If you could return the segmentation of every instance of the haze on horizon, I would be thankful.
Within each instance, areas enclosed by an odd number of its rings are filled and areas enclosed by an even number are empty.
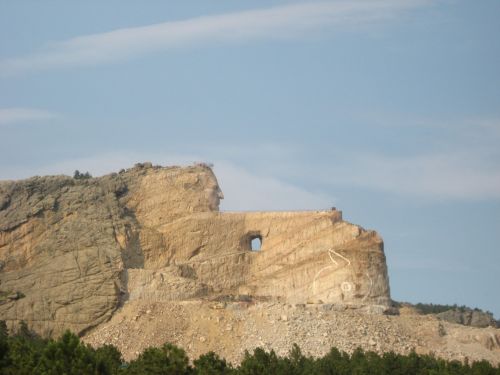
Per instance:
[[[491,311],[500,318],[500,115],[500,3],[493,0],[470,1],[454,0],[257,1],[250,3],[189,1],[164,2],[156,0],[145,3],[118,0],[71,3],[60,0],[42,3],[0,0],[0,180],[48,174],[72,174],[75,169],[101,175],[145,161],[164,165],[212,162],[224,195],[222,210],[279,210],[339,208],[347,220],[378,231],[384,239],[393,299],[401,301],[463,304]]]

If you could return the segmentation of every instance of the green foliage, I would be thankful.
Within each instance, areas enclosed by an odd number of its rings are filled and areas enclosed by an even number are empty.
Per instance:
[[[96,373],[96,363],[94,350],[80,342],[79,338],[67,330],[59,340],[55,341],[49,341],[43,350],[40,360],[36,369],[36,373],[47,374],[65,374],[78,373],[83,375]]]
[[[316,373],[315,364],[315,360],[311,357],[307,357],[303,355],[298,345],[294,343],[289,353],[288,357],[284,358],[283,360],[285,364],[285,373],[290,374],[311,374]]]
[[[457,304],[451,305],[432,304],[416,303],[418,304],[414,305],[416,309],[420,311],[423,315],[430,314],[439,314],[439,313],[451,310],[457,310],[461,312],[463,312],[467,310],[467,306],[458,306]]]
[[[153,375],[170,374],[189,374],[190,372],[189,361],[183,349],[179,348],[171,344],[167,343],[161,348],[147,348],[136,360],[131,362],[126,372],[128,374],[149,374]]]
[[[88,179],[92,178],[92,176],[88,171],[84,173],[79,172],[79,170],[75,170],[73,177],[75,179]]]
[[[32,374],[34,371],[40,359],[41,353],[47,341],[41,338],[35,333],[29,329],[28,325],[23,321],[21,321],[13,336],[8,338],[8,348],[9,346],[8,361],[9,364],[7,374]]]
[[[105,345],[100,347],[95,350],[95,355],[96,367],[97,373],[105,375],[117,374],[123,362],[122,356],[119,350],[115,346],[111,345]]]
[[[198,359],[193,361],[194,367],[194,374],[201,375],[207,375],[230,374],[234,373],[232,367],[223,359],[213,352],[208,352],[208,353],[201,355]]]
[[[49,375],[80,374],[84,375],[89,374],[109,375],[117,374],[122,362],[120,352],[113,346],[104,346],[96,350],[82,343],[78,337],[69,331],[65,332],[58,340],[49,340],[43,339],[30,330],[25,323],[21,322],[14,335],[8,337],[5,322],[0,322],[0,374],[14,374],[25,375],[38,374]]]
[[[420,313],[425,315],[430,314],[438,314],[447,311],[451,310],[455,310],[460,312],[473,311],[477,311],[483,313],[492,315],[492,313],[488,311],[484,311],[476,307],[475,308],[471,308],[464,305],[460,306],[456,304],[450,305],[445,304],[445,305],[440,304],[424,303],[411,304],[407,304],[414,306]],[[400,306],[404,303],[397,303],[395,304]]]
[[[5,341],[8,337],[8,331],[7,326],[5,322],[6,321],[0,321],[0,340],[4,339]]]
[[[38,338],[38,335],[31,330],[29,328],[25,321],[20,321],[18,329],[17,327],[16,335],[17,337],[25,339],[34,339]]]
[[[25,297],[24,293],[18,291],[14,292],[10,291],[0,291],[0,302],[2,302],[10,300],[16,300],[21,299]]]
[[[261,348],[256,348],[251,356],[246,350],[244,358],[238,370],[238,373],[244,375],[255,375],[259,374],[264,375],[274,375],[285,374],[285,364],[276,354],[273,350],[267,352]]]
[[[5,301],[7,298],[9,294],[9,292],[4,291],[0,291],[0,302]]]
[[[350,358],[348,354],[344,352],[340,352],[337,348],[331,348],[330,352],[323,357],[318,359],[316,363],[316,367],[319,374],[327,374],[344,375],[351,374],[350,365]]]
[[[257,347],[252,354],[246,352],[243,360],[238,367],[233,367],[213,352],[206,353],[193,361],[193,366],[189,365],[188,357],[183,349],[168,343],[159,348],[148,348],[133,361],[128,364],[124,362],[120,353],[116,347],[108,345],[95,349],[81,342],[77,336],[67,331],[57,340],[45,340],[33,333],[23,321],[13,335],[9,335],[5,322],[0,321],[0,375],[26,375],[30,374],[53,375],[125,375],[129,374],[224,375],[365,375],[383,375],[387,374],[404,375],[456,375],[500,375],[500,366],[494,367],[488,361],[473,362],[446,361],[430,355],[420,355],[414,352],[404,355],[389,352],[382,355],[357,349],[350,355],[333,347],[325,356],[316,359],[303,354],[298,346],[294,344],[287,356],[278,356],[273,350],[269,351]]]
[[[8,330],[5,321],[0,321],[0,369],[4,368],[10,365],[9,351],[8,334]]]

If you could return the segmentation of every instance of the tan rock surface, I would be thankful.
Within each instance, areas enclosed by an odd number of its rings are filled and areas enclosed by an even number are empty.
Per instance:
[[[77,183],[68,177],[53,177],[34,178],[25,181],[1,183],[0,194],[10,202],[0,212],[0,290],[5,293],[18,292],[22,298],[0,301],[0,318],[9,322],[25,320],[36,330],[44,334],[69,328],[79,332],[90,326],[108,320],[118,303],[117,282],[121,268],[121,250],[114,238],[114,233],[124,227],[126,222],[123,211],[116,202],[113,190],[117,187],[107,179]]]
[[[380,353],[391,351],[407,355],[412,349],[421,354],[428,353],[450,360],[487,360],[495,365],[500,363],[500,329],[468,327],[441,321],[432,315],[412,315],[390,316],[379,314],[370,314],[360,309],[349,309],[342,305],[322,304],[291,304],[275,302],[228,302],[224,303],[202,300],[175,302],[148,302],[135,300],[129,302],[115,314],[110,321],[101,325],[84,337],[85,341],[95,346],[111,343],[119,348],[127,360],[133,359],[148,346],[160,346],[165,342],[171,342],[184,348],[192,360],[209,351],[213,351],[236,364],[242,359],[245,350],[251,351],[257,347],[274,350],[280,355],[286,355],[296,342],[305,354],[316,356],[325,355],[332,346],[344,351],[351,352],[358,347]]]
[[[147,162],[128,170],[98,178],[76,179],[64,176],[36,177],[22,181],[5,181],[0,183],[0,294],[19,297],[0,299],[0,317],[12,324],[24,319],[35,330],[47,335],[59,333],[66,328],[82,332],[109,319],[117,307],[129,300],[158,301],[180,301],[194,298],[230,295],[249,295],[263,299],[274,299],[292,303],[319,302],[334,302],[356,306],[379,305],[383,308],[389,305],[389,288],[382,240],[376,233],[343,221],[339,211],[223,213],[217,211],[222,194],[212,170],[204,164],[191,167],[153,167]],[[251,251],[250,241],[257,237],[263,242],[260,252]]]

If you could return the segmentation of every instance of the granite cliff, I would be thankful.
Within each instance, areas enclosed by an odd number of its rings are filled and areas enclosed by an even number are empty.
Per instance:
[[[45,335],[58,334],[66,328],[82,333],[110,319],[114,312],[125,303],[135,301],[155,302],[184,301],[196,299],[249,299],[297,304],[304,303],[326,303],[382,311],[390,306],[389,286],[382,239],[377,233],[343,221],[341,212],[336,210],[293,212],[219,212],[219,202],[223,196],[212,170],[203,164],[186,167],[154,167],[148,162],[127,170],[97,178],[77,179],[65,176],[34,177],[26,180],[0,182],[0,317],[12,325],[24,320],[36,331]],[[252,251],[251,244],[255,239],[261,242],[260,251]]]
[[[97,178],[73,178],[66,176],[34,177],[23,181],[0,181],[0,319],[15,329],[21,321],[26,321],[30,328],[46,336],[56,336],[66,329],[71,329],[92,345],[115,344],[129,361],[148,346],[159,346],[168,341],[184,347],[192,358],[211,350],[234,362],[240,361],[245,351],[261,346],[284,356],[295,342],[309,355],[322,356],[333,346],[351,353],[356,347],[379,352],[394,351],[407,354],[412,350],[451,359],[486,359],[495,364],[500,362],[500,330],[494,327],[476,328],[454,323],[464,320],[477,321],[472,315],[448,316],[424,315],[405,305],[400,306],[398,315],[381,314],[398,312],[392,307],[382,238],[376,233],[346,222],[338,210],[287,212],[219,212],[219,203],[223,196],[212,170],[203,164],[186,167],[157,167],[145,162],[127,170]],[[251,248],[254,241],[261,242],[260,251]]]

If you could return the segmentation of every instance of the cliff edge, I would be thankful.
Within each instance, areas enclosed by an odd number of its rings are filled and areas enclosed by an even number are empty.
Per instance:
[[[97,178],[77,179],[65,176],[34,177],[26,180],[0,182],[0,316],[12,326],[23,319],[36,331],[47,336],[58,334],[66,328],[81,333],[110,319],[116,309],[132,301],[159,302],[199,300],[248,299],[296,304],[305,303],[331,304],[382,311],[390,305],[389,286],[382,239],[377,233],[343,221],[341,212],[336,210],[288,212],[219,212],[219,202],[223,197],[216,178],[211,169],[203,164],[186,167],[154,167],[148,162],[126,170]],[[260,249],[251,249],[254,241],[260,242]]]

